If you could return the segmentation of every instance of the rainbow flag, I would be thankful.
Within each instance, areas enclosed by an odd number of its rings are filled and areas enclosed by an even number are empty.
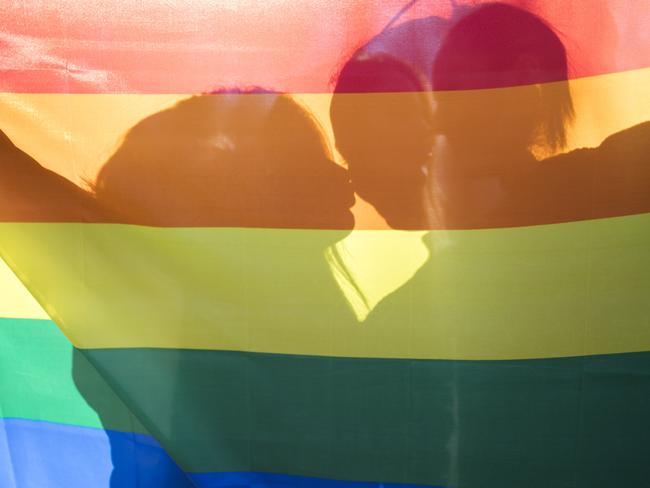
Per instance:
[[[650,484],[650,197],[650,7],[646,0],[513,0],[498,3],[467,0],[248,1],[24,0],[2,6],[0,51],[0,487],[176,487],[465,488],[645,486]]]

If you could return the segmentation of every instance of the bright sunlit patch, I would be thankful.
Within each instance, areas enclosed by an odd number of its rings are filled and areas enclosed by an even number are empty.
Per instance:
[[[0,258],[0,290],[3,290],[0,294],[0,318],[16,318],[45,319],[49,318],[47,314],[21,283],[4,261]]]

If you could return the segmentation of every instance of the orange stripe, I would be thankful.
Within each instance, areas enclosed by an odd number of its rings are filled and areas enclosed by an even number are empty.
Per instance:
[[[611,136],[599,148],[575,151],[537,163],[514,160],[497,174],[501,186],[497,208],[476,212],[476,203],[494,202],[494,186],[475,186],[471,202],[460,200],[443,208],[446,220],[422,220],[421,209],[428,204],[420,198],[421,182],[399,176],[407,170],[407,161],[421,161],[423,145],[408,139],[412,102],[425,94],[337,94],[375,110],[360,117],[373,118],[372,124],[359,120],[359,111],[335,120],[336,140],[328,144],[312,117],[287,98],[269,94],[243,95],[220,95],[199,97],[145,119],[134,128],[100,174],[98,189],[104,202],[117,213],[113,217],[99,211],[91,198],[66,180],[40,166],[5,139],[0,145],[2,153],[0,221],[62,221],[119,222],[166,226],[213,226],[348,229],[352,226],[349,210],[353,200],[343,171],[328,160],[334,158],[330,146],[336,144],[348,160],[357,190],[384,214],[380,199],[394,203],[388,221],[396,228],[476,228],[530,225],[626,215],[650,211],[649,125],[644,123]],[[577,132],[583,131],[586,121],[581,112],[594,107],[593,93],[609,83],[607,77],[582,90],[582,83],[571,87],[576,99],[587,97],[590,105],[578,111]],[[437,101],[455,106],[472,95],[477,116],[482,109],[480,98],[494,93],[489,91],[436,93]],[[358,204],[355,208],[358,229],[386,228],[380,219],[366,219]],[[497,90],[513,106],[501,106],[503,113],[517,109],[517,88]],[[319,96],[305,96],[306,103],[315,111],[328,111],[328,101]],[[38,143],[35,128],[28,128],[25,141],[36,152],[47,145]],[[468,144],[490,147],[479,130],[467,134]],[[626,115],[621,101],[614,128],[639,117]],[[340,128],[347,125],[352,132],[347,135],[353,147],[342,147]],[[399,155],[398,164],[389,158],[383,167],[379,157],[392,151]],[[363,158],[368,158],[374,174],[363,173]],[[81,156],[92,153],[85,141],[78,149]],[[614,88],[629,90],[636,85],[614,84]],[[361,185],[372,190],[370,197],[361,190]],[[111,99],[97,107],[119,101]],[[110,132],[107,125],[102,125],[102,132]],[[385,116],[397,110],[396,117]],[[67,111],[71,100],[64,100]],[[8,114],[16,114],[13,105]],[[643,100],[643,92],[635,100]]]

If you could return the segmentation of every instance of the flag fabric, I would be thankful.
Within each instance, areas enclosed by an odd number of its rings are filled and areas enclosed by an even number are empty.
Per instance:
[[[650,193],[650,6],[643,0],[381,1],[131,1],[21,0],[3,5],[0,26],[0,487],[455,487],[644,486],[650,483]]]

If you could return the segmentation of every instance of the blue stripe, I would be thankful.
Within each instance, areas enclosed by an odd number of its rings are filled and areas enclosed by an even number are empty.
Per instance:
[[[0,488],[99,488],[103,487],[120,488],[188,488],[192,486],[186,476],[152,437],[140,434],[112,431],[40,421],[19,419],[0,419]]]
[[[191,488],[193,484],[199,488],[418,488],[426,485],[329,480],[308,477],[277,474],[240,472],[236,473],[197,473],[190,476],[191,480],[178,468],[155,439],[146,435],[98,429],[33,420],[0,418],[0,488],[99,488],[103,487],[122,488]]]
[[[238,473],[204,473],[191,475],[192,480],[201,488],[241,488],[245,487],[256,488],[419,488],[443,488],[430,485],[421,485],[394,483],[363,482],[332,480],[309,477],[264,473],[240,472]]]

